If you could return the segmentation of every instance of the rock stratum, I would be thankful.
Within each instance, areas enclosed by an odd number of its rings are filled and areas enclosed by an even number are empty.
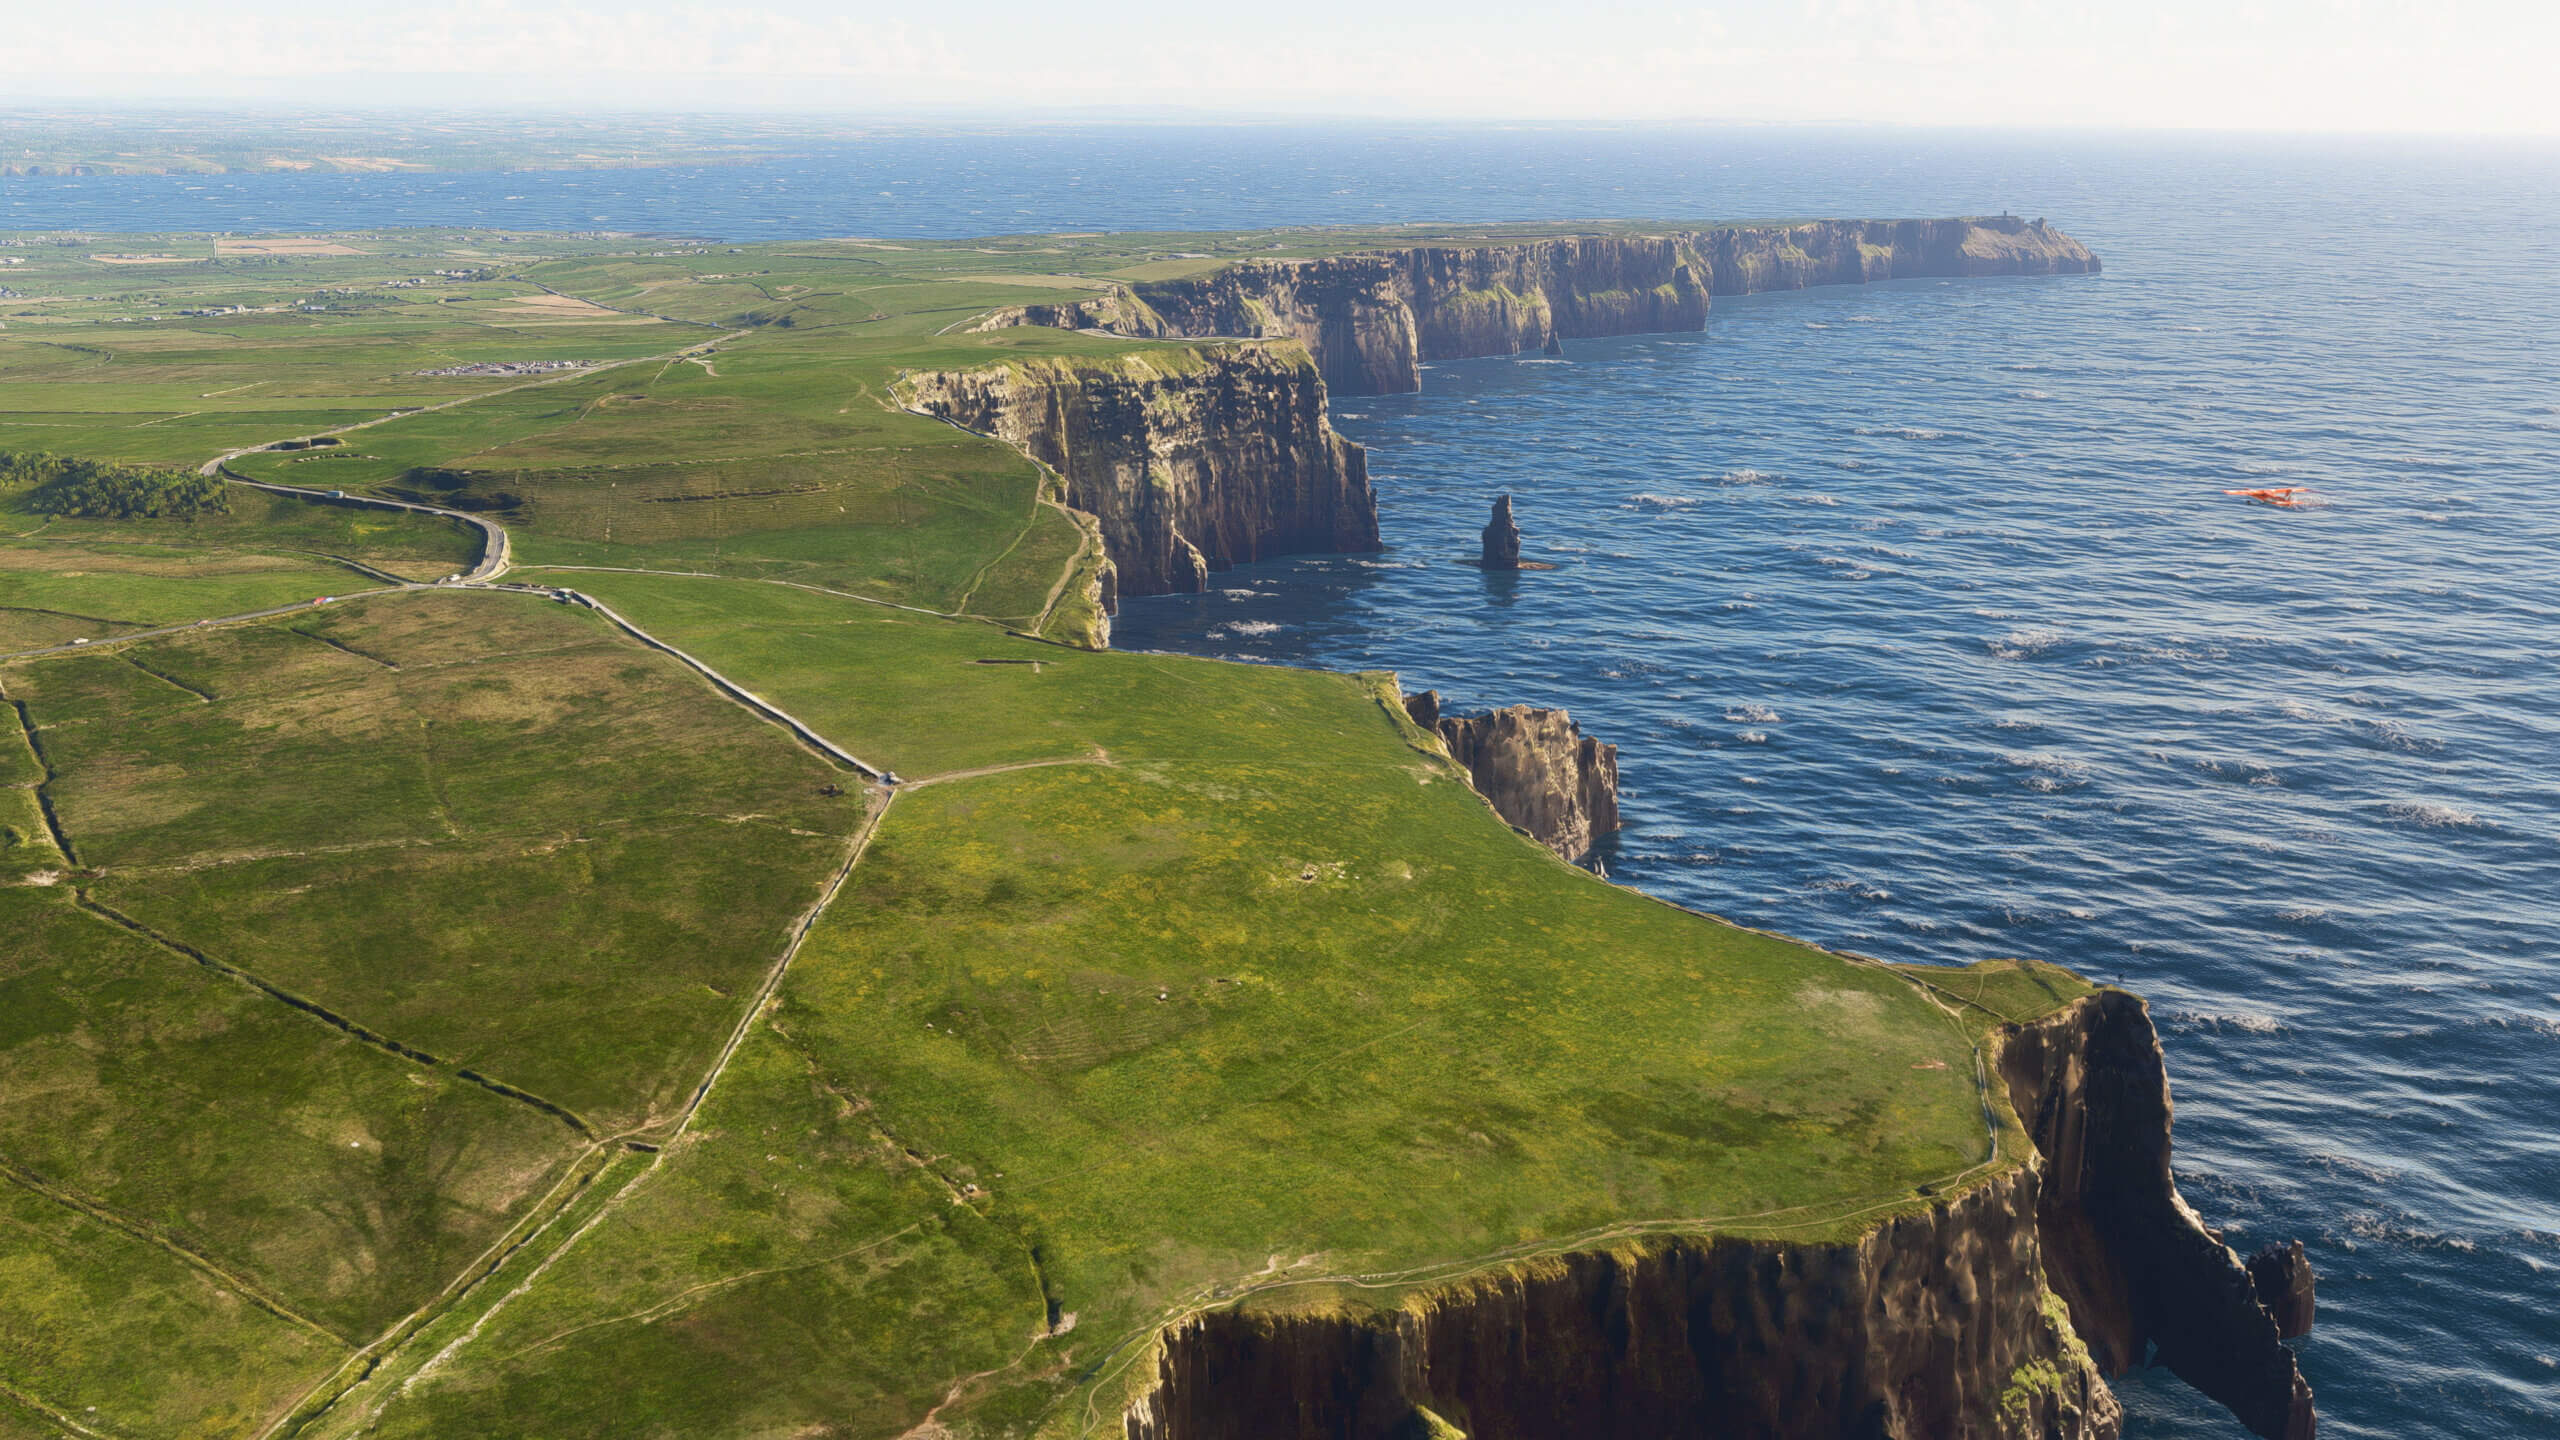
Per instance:
[[[1364,552],[1380,549],[1377,515],[1363,449],[1330,429],[1325,386],[1305,352],[1288,345],[1225,345],[1107,357],[1026,359],[984,369],[913,373],[900,380],[898,396],[907,407],[1010,443],[1061,476],[1065,503],[1096,518],[1115,578],[1105,580],[1105,596],[1199,591],[1212,571],[1295,551]]]
[[[1479,244],[1439,245],[1304,259],[1247,261],[1204,276],[1124,286],[1088,302],[1015,307],[991,315],[979,328],[1033,325],[1102,330],[1137,338],[1288,338],[1306,347],[1330,387],[1347,394],[1404,393],[1420,389],[1420,366],[1434,361],[1558,349],[1565,340],[1704,329],[1712,297],[1894,279],[2098,273],[2102,263],[2085,245],[2043,222],[2004,217],[1867,221],[1842,220]]]
[[[2096,273],[2101,263],[2084,245],[2042,222],[2003,218],[1842,221],[1409,248],[1295,260],[1250,260],[1198,277],[1117,287],[1088,301],[998,309],[972,328],[978,333],[1027,326],[1101,331],[1132,339],[1229,342],[1111,357],[1021,359],[980,370],[909,373],[897,387],[901,404],[1011,443],[1063,476],[1066,504],[1096,516],[1115,577],[1103,577],[1106,610],[1118,595],[1200,591],[1213,570],[1291,552],[1370,552],[1381,546],[1363,450],[1330,430],[1327,394],[1415,392],[1426,362],[1560,348],[1564,339],[1704,329],[1712,296],[1911,277]]]
[[[1501,818],[1570,862],[1588,855],[1600,837],[1618,830],[1617,747],[1583,735],[1565,710],[1517,705],[1477,715],[1443,715],[1436,690],[1405,697],[1405,710],[1418,726],[1438,736],[1450,755]]]
[[[1840,1244],[1704,1238],[1638,1243],[1505,1267],[1365,1312],[1209,1311],[1162,1336],[1154,1384],[1123,1416],[1128,1440],[1443,1440],[1454,1435],[1526,1440],[1658,1440],[1662,1437],[1997,1437],[2008,1440],[2107,1440],[2120,1432],[2120,1408],[2102,1379],[2142,1362],[2147,1350],[2269,1440],[2311,1440],[2313,1400],[2239,1259],[2179,1199],[2169,1173],[2170,1106],[2159,1042],[2140,999],[2104,990],[2000,1037],[1998,1075],[2033,1148],[2022,1164]]]

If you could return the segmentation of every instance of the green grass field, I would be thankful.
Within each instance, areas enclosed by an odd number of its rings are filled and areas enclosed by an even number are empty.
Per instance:
[[[1091,634],[1096,542],[1021,455],[894,405],[901,371],[1143,352],[1167,366],[1190,352],[1052,330],[969,331],[984,311],[1225,262],[1423,238],[1408,231],[741,245],[422,231],[324,237],[127,237],[25,248],[0,307],[0,448],[167,465],[470,509],[507,527],[522,589],[394,587],[467,569],[480,540],[455,521],[230,490],[231,510],[188,520],[59,520],[0,495],[0,654],[92,640],[0,667],[0,1143],[0,1435],[525,1438],[1115,1434],[1164,1323],[1218,1303],[1360,1305],[1575,1248],[1714,1232],[1834,1240],[2018,1160],[2015,1120],[1986,1133],[1976,1048],[2088,988],[2049,966],[1897,971],[1673,909],[1564,865],[1497,819],[1376,677],[1256,667],[1047,644]],[[552,586],[574,587],[905,783],[882,791]],[[326,432],[335,446],[231,452]]]
[[[743,1406],[735,1433],[829,1418],[859,1434],[902,1434],[942,1392],[895,1388],[853,1370],[809,1380],[813,1353],[861,1354],[916,1301],[876,1273],[889,1265],[943,1297],[978,1297],[966,1333],[1014,1348],[944,1416],[1075,1432],[1096,1385],[1111,1416],[1133,1371],[1092,1369],[1224,1286],[1464,1265],[1469,1259],[1671,1229],[1833,1236],[1976,1169],[1988,1154],[1972,1077],[1975,1029],[1894,973],[1678,912],[1592,879],[1509,832],[1359,677],[1041,647],[976,626],[742,581],[588,576],[596,593],[874,759],[934,782],[906,789],[790,975],[779,1008],[682,1149],[620,1211],[626,1222],[553,1269],[550,1295],[487,1326],[487,1369],[455,1363],[419,1385],[403,1434],[611,1434],[610,1414],[658,1416],[671,1435]],[[594,1398],[607,1375],[652,1376],[642,1409],[606,1412]],[[956,1378],[996,1362],[954,1359],[933,1373]],[[1076,1326],[1042,1337],[1049,1305]]]

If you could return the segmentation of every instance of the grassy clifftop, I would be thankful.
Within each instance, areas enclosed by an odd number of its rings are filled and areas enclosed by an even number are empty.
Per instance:
[[[514,537],[519,589],[438,587],[478,546],[449,521],[241,492],[229,514],[135,522],[9,514],[0,576],[0,650],[93,642],[0,662],[0,926],[0,1203],[0,1434],[485,1436],[1079,1434],[1113,1430],[1164,1322],[1248,1297],[1385,1295],[1555,1253],[1677,1232],[1836,1238],[2019,1161],[2015,1129],[1987,1132],[1975,1055],[1991,1013],[2025,1019],[2080,993],[2066,976],[2011,967],[1927,986],[1893,970],[1675,910],[1567,867],[1505,827],[1402,716],[1384,679],[1078,650],[1037,639],[1094,563],[1093,540],[1013,451],[896,407],[898,372],[997,363],[1180,372],[1197,352],[1055,330],[966,331],[983,311],[1308,242],[1298,237],[1056,237],[910,248],[860,242],[730,248],[419,232],[250,256],[182,236],[39,254],[0,311],[9,444],[441,503],[496,518]],[[777,712],[905,784],[876,788],[773,723]],[[325,432],[337,446],[232,453]]]

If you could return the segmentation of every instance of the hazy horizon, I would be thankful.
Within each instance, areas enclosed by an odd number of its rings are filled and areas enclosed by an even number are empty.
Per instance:
[[[606,10],[558,0],[475,0],[431,12],[260,0],[214,12],[150,0],[108,1],[24,18],[0,38],[0,76],[19,107],[69,104],[816,113],[928,122],[958,118],[1321,119],[1599,125],[1693,123],[2548,137],[2560,134],[2560,93],[2546,81],[2547,56],[2560,52],[2560,11],[2470,0],[2167,0],[2139,14],[2060,13],[2029,0],[1805,0],[1761,5],[1624,0],[1587,6],[1565,20],[1549,7],[1425,0],[1394,7],[1303,0],[1285,26],[1151,0],[1076,9],[993,0],[961,19],[851,14],[812,0],[779,0],[722,9],[644,0]]]

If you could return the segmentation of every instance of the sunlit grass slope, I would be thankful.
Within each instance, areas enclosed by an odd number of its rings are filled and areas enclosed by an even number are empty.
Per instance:
[[[502,594],[413,591],[279,621],[30,662],[4,672],[10,694],[24,702],[58,774],[50,793],[99,900],[404,1042],[532,1092],[610,1129],[644,1124],[684,1093],[778,951],[788,919],[813,901],[859,819],[859,800],[817,793],[841,774],[590,613]]]
[[[776,1010],[690,1135],[588,1244],[387,1415],[386,1434],[606,1435],[636,1414],[665,1434],[750,1434],[824,1422],[846,1435],[899,1435],[949,1398],[941,1420],[1080,1431],[1091,1391],[1110,1430],[1136,1355],[1168,1315],[1253,1286],[1452,1266],[1661,1229],[1837,1236],[1987,1158],[1968,1026],[1895,973],[1658,905],[1563,865],[1501,824],[1362,677],[1073,651],[767,584],[592,576],[597,593],[853,746],[932,782],[903,786],[853,878],[797,960]],[[918,1357],[905,1377],[811,1369],[820,1355],[864,1356],[906,1316]],[[615,1412],[597,1397],[609,1377],[637,1376],[638,1410]]]

